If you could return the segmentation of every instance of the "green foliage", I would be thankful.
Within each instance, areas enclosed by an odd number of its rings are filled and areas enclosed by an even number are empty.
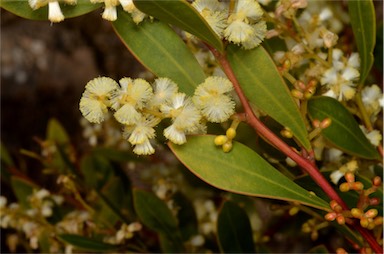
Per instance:
[[[341,103],[334,99],[329,97],[316,97],[308,101],[308,110],[309,114],[312,119],[317,119],[321,121],[326,118],[330,118],[332,122],[330,126],[322,131],[323,136],[330,142],[338,148],[350,154],[368,159],[379,159],[380,157],[377,151],[365,136],[353,116]]]
[[[254,246],[252,236],[252,231],[249,218],[245,211],[233,202],[229,201],[224,203],[219,215],[217,224],[218,238],[221,249],[223,253],[255,253]]]
[[[89,251],[98,253],[102,253],[116,251],[118,250],[118,246],[110,245],[112,244],[107,244],[99,240],[94,239],[72,234],[61,234],[57,236],[59,240],[60,240],[75,247],[77,249],[85,251]]]
[[[160,234],[163,250],[165,252],[169,251],[182,251],[183,249],[180,231],[178,229],[178,224],[176,219],[171,212],[165,203],[158,198],[154,195],[148,192],[140,190],[134,190],[133,194],[134,198],[134,204],[135,210],[137,214],[141,220],[146,226]]]
[[[160,77],[168,77],[178,84],[182,92],[192,95],[196,86],[204,81],[205,77],[204,72],[191,52],[177,34],[167,25],[161,22],[145,20],[139,25],[135,24],[129,14],[123,11],[119,7],[119,19],[112,23],[117,33],[127,47],[132,53],[142,64],[156,75]]]
[[[165,22],[176,26],[196,36],[209,44],[223,53],[224,48],[223,43],[218,36],[208,24],[205,20],[187,1],[183,0],[161,0],[163,1],[149,0],[144,1],[138,0],[134,0],[135,5],[142,11],[160,20]]]
[[[32,195],[33,191],[37,189],[38,187],[37,185],[27,180],[15,176],[11,176],[11,185],[14,193],[20,205],[25,209],[26,209],[30,208],[30,204],[28,200],[29,196]]]
[[[375,46],[376,38],[376,18],[374,6],[372,0],[358,0],[354,1],[348,1],[348,8],[351,19],[351,23],[361,61],[360,72],[360,83],[364,83],[365,80],[369,73],[374,61],[373,51]]]
[[[58,144],[68,144],[70,141],[69,137],[63,126],[55,119],[50,119],[48,123],[47,130],[46,138],[49,140],[56,142]]]
[[[295,201],[306,205],[325,210],[329,209],[327,203],[321,199],[311,194],[307,191],[294,183],[279,172],[254,151],[240,143],[235,142],[233,150],[229,153],[225,153],[220,149],[214,145],[214,136],[195,136],[188,139],[188,145],[178,146],[171,143],[169,145],[172,150],[180,161],[201,179],[220,189],[245,195],[277,199],[291,201]]]
[[[244,50],[237,46],[228,45],[228,58],[235,74],[247,97],[252,104],[273,118],[285,127],[290,128],[295,136],[306,149],[310,149],[310,144],[307,135],[305,124],[300,114],[297,106],[290,94],[288,88],[284,82],[275,65],[265,49],[258,47],[252,50]]]
[[[0,7],[19,16],[27,19],[36,20],[48,20],[48,8],[49,7],[45,6],[37,10],[33,10],[29,5],[28,0],[0,0]],[[94,4],[87,0],[78,0],[76,5],[72,5],[64,4],[61,7],[63,13],[66,18],[70,18],[80,16],[100,8],[102,4]]]

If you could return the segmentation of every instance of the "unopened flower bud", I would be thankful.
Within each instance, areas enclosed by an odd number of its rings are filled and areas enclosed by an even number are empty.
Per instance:
[[[315,128],[319,128],[320,126],[320,121],[318,119],[314,119],[312,123],[313,127]]]
[[[369,223],[368,218],[362,217],[360,220],[360,224],[363,228],[367,228],[369,225]]]
[[[292,132],[289,128],[287,128],[283,129],[280,133],[283,137],[287,138],[291,138],[293,137],[293,133]]]
[[[337,215],[336,213],[332,212],[330,213],[329,213],[325,215],[325,219],[328,221],[334,221],[336,219]]]
[[[227,136],[223,135],[218,135],[220,136],[216,136],[214,140],[215,145],[220,146],[221,146],[227,142],[228,140]]]
[[[353,183],[355,181],[355,177],[353,173],[352,172],[348,172],[345,174],[345,178],[348,183]]]
[[[354,182],[356,183],[353,183],[351,187],[353,190],[360,191],[364,189],[364,187],[363,183],[359,182]]]
[[[236,137],[236,130],[233,128],[229,128],[228,130],[227,128],[226,134],[227,138],[232,140],[233,139]]]
[[[352,216],[355,218],[361,218],[363,215],[364,214],[362,210],[357,208],[352,208],[351,211]]]
[[[297,80],[294,85],[296,89],[303,91],[306,89],[306,85],[301,80]]]
[[[340,191],[343,192],[348,192],[350,190],[350,186],[349,183],[342,183],[339,187]]]
[[[379,216],[375,218],[373,222],[374,222],[375,225],[379,226],[383,224],[383,217],[381,216]]]
[[[369,218],[373,218],[377,216],[378,214],[378,210],[376,209],[369,209],[366,213],[365,211],[365,216]]]
[[[289,215],[291,215],[292,216],[297,214],[300,210],[299,208],[295,206],[296,207],[292,207],[289,211]]]
[[[336,254],[349,254],[344,250],[346,249],[341,248],[337,248],[336,250]]]
[[[283,63],[283,70],[289,70],[291,66],[291,63],[289,59],[286,59]]]
[[[344,225],[345,223],[345,219],[343,215],[339,214],[336,218],[337,223],[340,225]]]
[[[222,148],[224,152],[230,152],[232,148],[233,147],[232,142],[225,142],[227,143],[223,144]]]
[[[329,118],[326,118],[322,120],[320,124],[320,128],[324,129],[330,126],[332,122],[333,121]]]
[[[380,187],[382,184],[382,180],[380,176],[375,176],[372,180],[373,185],[377,187]]]
[[[304,98],[304,94],[300,91],[296,89],[292,89],[294,90],[291,90],[291,93],[293,97],[298,99],[302,99]]]
[[[374,198],[370,198],[369,201],[369,205],[375,206],[373,205],[379,205],[380,203],[380,199],[376,197],[372,197]]]

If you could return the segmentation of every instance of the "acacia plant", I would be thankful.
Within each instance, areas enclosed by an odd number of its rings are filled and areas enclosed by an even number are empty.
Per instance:
[[[74,251],[197,252],[265,252],[282,250],[273,246],[273,220],[262,221],[261,211],[273,214],[275,220],[295,226],[301,234],[311,237],[313,252],[344,252],[382,253],[382,135],[380,131],[383,102],[382,89],[375,83],[382,82],[371,73],[376,39],[376,21],[374,3],[369,0],[344,1],[270,0],[55,0],[1,0],[1,7],[22,17],[37,20],[49,20],[52,24],[93,11],[102,11],[102,18],[111,22],[116,34],[140,63],[148,69],[147,78],[122,77],[118,81],[108,77],[96,77],[85,85],[79,108],[85,119],[84,128],[90,143],[89,150],[80,155],[60,125],[54,119],[49,123],[46,141],[41,141],[42,154],[24,151],[28,155],[39,159],[57,179],[57,185],[51,192],[35,183],[33,177],[14,174],[9,179],[19,203],[8,204],[4,196],[1,200],[1,227],[15,229],[29,241],[26,248],[37,249],[48,252]],[[171,153],[193,174],[214,188],[191,186],[185,178],[194,178],[183,171],[172,158]],[[140,179],[155,179],[146,190],[137,187],[131,173],[124,174],[121,167],[134,171],[143,171]],[[3,163],[15,174],[17,166],[4,151],[2,155]],[[341,240],[336,243],[329,239],[335,235]]]

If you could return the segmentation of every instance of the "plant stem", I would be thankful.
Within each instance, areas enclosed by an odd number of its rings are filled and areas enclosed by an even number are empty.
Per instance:
[[[344,210],[349,210],[349,208],[318,169],[315,164],[308,159],[303,157],[295,151],[262,123],[254,113],[230,65],[225,55],[208,45],[207,46],[214,55],[222,67],[229,80],[231,81],[244,109],[246,119],[249,125],[253,127],[258,133],[260,135],[267,140],[282,152],[298,164],[303,170],[309,174],[314,181],[318,184],[331,200],[335,200]],[[367,241],[375,252],[382,253],[382,249],[381,247],[370,233],[362,227],[354,226]]]

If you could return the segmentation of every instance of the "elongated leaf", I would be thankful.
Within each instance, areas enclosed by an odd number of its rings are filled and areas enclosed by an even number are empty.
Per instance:
[[[30,204],[28,200],[28,197],[33,194],[33,190],[38,188],[38,186],[33,183],[21,178],[12,175],[11,180],[11,185],[14,193],[20,205],[25,209],[30,208]]]
[[[119,7],[118,20],[113,22],[113,26],[119,36],[134,56],[147,68],[156,75],[160,77],[168,77],[178,84],[182,92],[192,95],[196,86],[204,81],[205,75],[200,65],[181,39],[169,26],[161,22],[152,22],[147,20],[137,25],[132,20],[129,14],[123,11]]]
[[[183,248],[180,242],[182,242],[180,233],[178,229],[177,221],[165,203],[153,194],[145,191],[138,190],[134,190],[134,206],[137,213],[142,222],[148,227],[153,230],[160,234],[163,239],[165,245],[173,249],[177,248],[180,252]]]
[[[183,240],[188,241],[193,235],[197,235],[198,233],[197,216],[194,209],[192,202],[185,197],[181,192],[176,192],[172,197],[176,207],[178,207],[177,220],[178,218],[179,225],[179,229],[180,229]]]
[[[360,73],[360,83],[364,83],[365,80],[372,66],[374,59],[373,52],[375,44],[376,38],[376,19],[374,6],[372,0],[357,0],[353,1],[348,1],[348,6],[349,14],[351,19],[351,23],[354,35],[361,60]]]
[[[319,119],[320,121],[326,118],[330,118],[332,122],[330,126],[322,131],[323,136],[331,143],[340,149],[352,155],[353,155],[368,159],[378,159],[380,158],[379,154],[363,133],[358,124],[349,111],[339,102],[335,99],[323,96],[321,97],[316,97],[308,101],[308,111],[312,119]]]
[[[154,0],[134,0],[134,3],[137,8],[146,13],[167,23],[178,26],[180,28],[190,33],[195,35],[220,51],[223,52],[224,47],[222,41],[200,14],[185,0],[160,0],[162,1]]]
[[[217,228],[218,236],[220,248],[224,253],[253,253],[255,252],[253,240],[253,235],[252,230],[248,216],[244,210],[238,206],[234,202],[226,201],[223,206],[218,217]]]
[[[325,210],[329,209],[328,203],[313,195],[290,180],[279,172],[254,151],[240,143],[234,141],[234,146],[231,152],[225,153],[219,148],[214,145],[214,136],[197,136],[189,137],[187,143],[181,146],[169,143],[170,148],[180,161],[192,172],[200,178],[210,184],[220,189],[241,194],[289,201],[295,201],[306,205]]]
[[[0,0],[0,6],[6,10],[26,19],[39,20],[48,20],[48,7],[46,6],[41,8],[34,11],[29,5],[27,0]],[[88,13],[101,7],[101,4],[93,4],[88,0],[78,0],[76,5],[61,4],[61,9],[65,17],[66,18],[70,18],[82,15]]]
[[[307,138],[307,133],[305,125],[298,108],[291,96],[290,92],[279,73],[274,63],[266,51],[263,47],[258,47],[252,50],[244,50],[237,46],[233,45],[228,45],[228,59],[239,82],[249,101],[255,106],[269,115],[282,125],[291,129],[294,135],[306,149],[310,149],[310,144]]]
[[[50,140],[57,142],[59,144],[65,144],[69,143],[69,137],[63,126],[55,119],[53,119],[53,118],[49,120],[47,130],[47,139]]]
[[[98,253],[103,252],[113,251],[118,249],[118,246],[113,245],[102,242],[99,240],[97,240],[78,235],[72,234],[61,234],[57,236],[59,240],[71,245],[78,249],[83,250],[98,252]]]

